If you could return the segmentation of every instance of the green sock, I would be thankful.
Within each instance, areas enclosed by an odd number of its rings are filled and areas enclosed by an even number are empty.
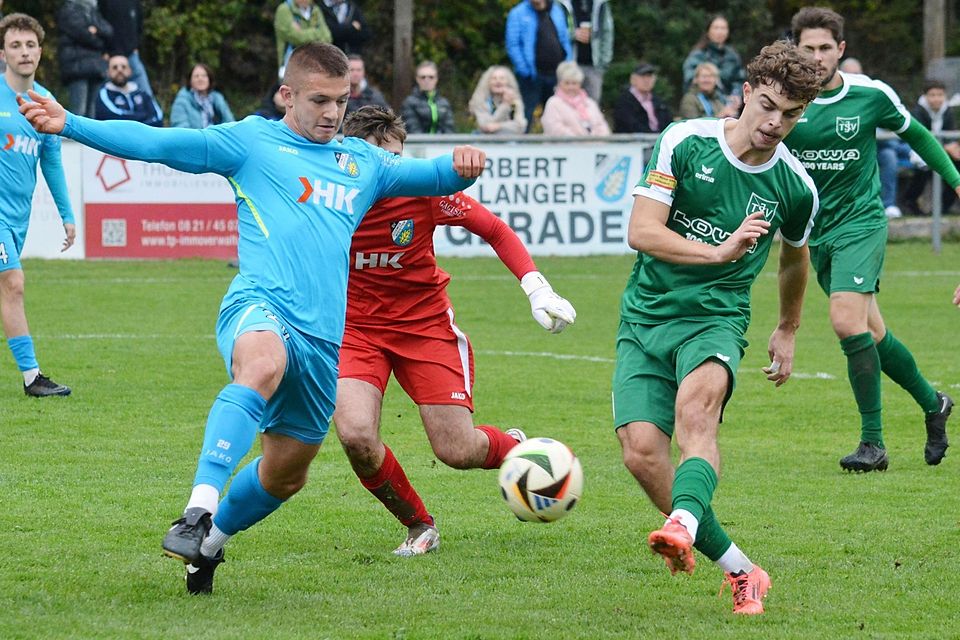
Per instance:
[[[880,360],[877,349],[869,332],[843,338],[840,343],[847,360],[848,376],[861,417],[861,441],[871,443],[883,448],[881,412]]]
[[[912,354],[906,346],[892,335],[889,329],[877,347],[882,372],[908,392],[926,413],[936,412],[939,408],[939,403],[936,395],[936,391],[921,374]]]
[[[694,547],[714,562],[718,561],[731,546],[732,541],[720,524],[711,507],[708,506],[699,521]]]
[[[708,462],[702,458],[693,457],[682,462],[677,469],[672,489],[672,509],[683,509],[689,512],[700,521],[709,507],[714,491],[718,481],[716,473]]]

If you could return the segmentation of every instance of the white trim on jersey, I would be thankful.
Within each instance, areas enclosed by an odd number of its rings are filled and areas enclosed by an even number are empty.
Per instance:
[[[447,312],[451,329],[457,338],[457,346],[461,364],[464,382],[464,388],[468,396],[472,397],[472,381],[470,377],[469,354],[469,343],[467,337],[456,325],[454,319],[454,313],[452,308],[448,307]]]
[[[794,173],[798,175],[811,191],[812,195],[812,208],[810,216],[802,237],[799,241],[794,241],[788,238],[781,232],[781,236],[784,242],[794,247],[798,248],[804,245],[808,240],[810,234],[815,223],[814,221],[816,216],[819,211],[819,194],[814,182],[805,169],[799,159],[794,156],[782,142],[777,146],[777,155]]]
[[[901,133],[909,127],[912,117],[910,113],[894,90],[884,82],[862,74],[849,74],[837,71],[843,81],[842,90],[837,94],[828,98],[817,97],[813,102],[820,105],[826,105],[836,103],[846,96],[851,86],[858,86],[870,88],[881,92],[888,98],[896,110],[904,116],[904,123],[900,129],[893,132],[897,134]]]
[[[663,132],[657,143],[659,151],[656,161],[655,170],[666,175],[676,178],[672,165],[672,158],[674,150],[682,141],[691,136],[696,136],[708,138],[716,138],[718,129],[716,123],[720,122],[719,129],[721,139],[723,130],[722,126],[723,120],[717,120],[710,118],[700,118],[677,122],[671,125]],[[654,186],[644,186],[642,182],[636,186],[632,195],[646,197],[662,203],[671,206],[674,198],[674,192],[665,188]]]

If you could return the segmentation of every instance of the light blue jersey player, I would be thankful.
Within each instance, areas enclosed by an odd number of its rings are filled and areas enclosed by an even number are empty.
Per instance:
[[[199,130],[156,129],[132,122],[99,122],[69,115],[56,103],[41,101],[20,108],[38,129],[62,134],[103,151],[123,157],[163,163],[188,172],[214,172],[227,177],[235,193],[238,208],[240,269],[223,300],[217,325],[217,342],[233,381],[220,392],[210,412],[191,498],[183,515],[163,538],[164,553],[189,563],[187,586],[191,593],[211,592],[214,568],[222,561],[225,541],[267,516],[304,485],[308,468],[326,434],[334,407],[339,346],[344,328],[349,249],[353,232],[370,206],[380,198],[401,195],[449,194],[468,187],[483,169],[485,154],[470,147],[458,147],[452,155],[430,160],[402,159],[358,139],[335,140],[350,92],[346,56],[332,45],[313,43],[298,48],[288,62],[281,92],[287,108],[283,121],[268,121],[254,115],[241,122]],[[252,445],[259,427],[264,453],[238,472],[223,500],[217,503],[225,484]]]
[[[69,200],[61,161],[60,140],[56,136],[37,133],[17,110],[17,94],[25,95],[28,89],[45,96],[50,96],[49,92],[34,80],[41,55],[44,32],[38,21],[24,14],[12,14],[0,20],[0,38],[7,67],[0,79],[0,204],[0,314],[9,347],[24,379],[24,393],[33,397],[65,396],[71,393],[70,388],[54,382],[40,371],[24,309],[24,276],[20,260],[29,224],[32,200],[37,181],[37,167],[39,163],[64,224],[65,234],[64,251],[72,245],[75,237],[74,217]]]

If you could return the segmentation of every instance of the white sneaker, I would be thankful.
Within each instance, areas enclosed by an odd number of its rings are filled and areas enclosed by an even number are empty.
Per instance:
[[[519,443],[523,442],[528,438],[522,430],[516,428],[512,428],[505,431],[505,433],[515,439]]]
[[[893,219],[902,217],[902,212],[899,207],[895,205],[892,205],[885,208],[885,214],[888,219]]]
[[[423,555],[438,548],[440,543],[439,533],[436,527],[420,523],[409,528],[408,536],[405,540],[393,553],[398,556],[403,557],[410,557]]]

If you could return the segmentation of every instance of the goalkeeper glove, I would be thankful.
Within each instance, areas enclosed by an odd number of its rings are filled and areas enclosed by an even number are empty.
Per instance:
[[[552,333],[559,333],[569,324],[573,324],[576,317],[576,312],[574,308],[567,300],[556,294],[545,278],[538,271],[532,271],[522,277],[520,285],[530,302],[533,317],[541,326]]]

